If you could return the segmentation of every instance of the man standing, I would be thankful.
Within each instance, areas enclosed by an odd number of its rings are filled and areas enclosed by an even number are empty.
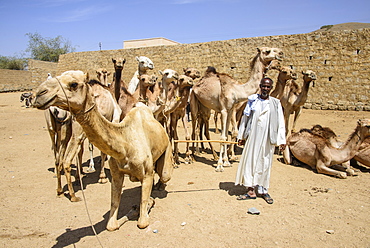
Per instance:
[[[272,204],[273,200],[268,192],[273,154],[276,146],[280,146],[280,150],[284,150],[286,142],[284,118],[282,108],[279,100],[273,97],[269,96],[271,90],[273,86],[273,81],[269,78],[263,78],[260,83],[260,94],[254,94],[248,97],[248,102],[244,110],[239,128],[238,137],[238,145],[244,145],[245,144],[237,171],[235,184],[238,185],[240,184],[248,187],[247,194],[238,196],[238,200],[256,199],[257,195],[262,197],[268,204]]]

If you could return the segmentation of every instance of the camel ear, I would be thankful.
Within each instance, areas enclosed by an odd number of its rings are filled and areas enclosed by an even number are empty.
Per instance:
[[[140,61],[139,57],[136,56],[136,60],[139,62]]]
[[[257,47],[257,52],[260,53],[261,51],[261,49]]]
[[[140,81],[140,77],[142,76],[138,75],[137,76],[137,77]]]
[[[158,71],[160,75],[161,75],[165,74],[160,70]]]
[[[111,75],[111,72],[107,72],[107,76]]]
[[[186,68],[183,68],[183,70],[186,74]]]
[[[112,57],[112,62],[115,63],[117,61],[113,58]]]
[[[122,63],[125,64],[126,63],[126,59],[123,59]]]

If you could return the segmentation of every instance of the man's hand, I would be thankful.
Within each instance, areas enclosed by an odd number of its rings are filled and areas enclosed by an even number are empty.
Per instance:
[[[238,146],[241,146],[245,144],[245,140],[238,140]]]

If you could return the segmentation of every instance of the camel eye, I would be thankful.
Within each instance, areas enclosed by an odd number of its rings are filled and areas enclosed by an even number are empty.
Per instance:
[[[72,84],[71,82],[70,87],[73,89],[77,88],[78,84],[75,82],[73,83]]]

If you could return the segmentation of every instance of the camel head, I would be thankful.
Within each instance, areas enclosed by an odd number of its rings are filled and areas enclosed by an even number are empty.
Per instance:
[[[191,77],[184,75],[180,75],[178,81],[180,88],[192,87],[194,84],[193,79]]]
[[[280,61],[278,60],[272,60],[268,66],[267,70],[268,69],[272,69],[280,71],[282,67]]]
[[[282,67],[281,68],[278,77],[280,82],[286,82],[286,81],[291,79],[296,80],[298,78],[297,74],[294,70],[289,67],[285,66],[284,66]]]
[[[183,68],[184,74],[189,77],[193,79],[193,80],[197,78],[200,78],[201,76],[201,75],[200,71],[194,68],[189,67],[187,68]]]
[[[40,85],[36,90],[36,96],[34,102],[33,107],[44,110],[52,106],[56,106],[62,109],[67,110],[71,109],[72,112],[77,112],[85,106],[86,96],[90,86],[87,84],[88,80],[88,74],[81,71],[68,71],[54,78],[47,80]]]
[[[160,70],[159,72],[162,76],[162,82],[163,80],[170,81],[178,80],[179,76],[179,74],[175,71],[171,69],[166,69],[163,71]]]
[[[315,73],[316,72],[314,72],[311,70],[305,70],[307,71],[302,71],[303,77],[304,82],[306,83],[310,83],[312,80],[313,84],[312,86],[314,87],[315,81],[317,77]]]
[[[138,75],[139,82],[141,83],[138,83],[144,87],[150,87],[155,85],[157,81],[158,77],[154,75],[148,76],[150,75],[144,74],[142,75]]]
[[[259,47],[261,48],[257,48],[258,55],[264,64],[268,64],[273,60],[279,60],[279,61],[283,60],[284,56],[284,54],[281,49],[277,48],[263,47]]]
[[[98,80],[99,80],[101,84],[108,87],[111,84],[108,81],[108,77],[111,73],[112,72],[108,72],[105,68],[98,68],[100,69],[96,70]]]
[[[124,65],[126,61],[126,59],[122,58],[120,58],[116,59],[112,58],[112,61],[114,65],[115,70],[123,70]]]
[[[358,120],[356,129],[355,131],[359,136],[361,140],[362,141],[369,137],[370,137],[370,120],[368,119],[361,119],[359,120]]]
[[[139,66],[140,70],[145,70],[150,69],[150,70],[154,69],[154,63],[148,58],[144,56],[138,56],[140,57],[136,57],[136,59],[139,63]]]

